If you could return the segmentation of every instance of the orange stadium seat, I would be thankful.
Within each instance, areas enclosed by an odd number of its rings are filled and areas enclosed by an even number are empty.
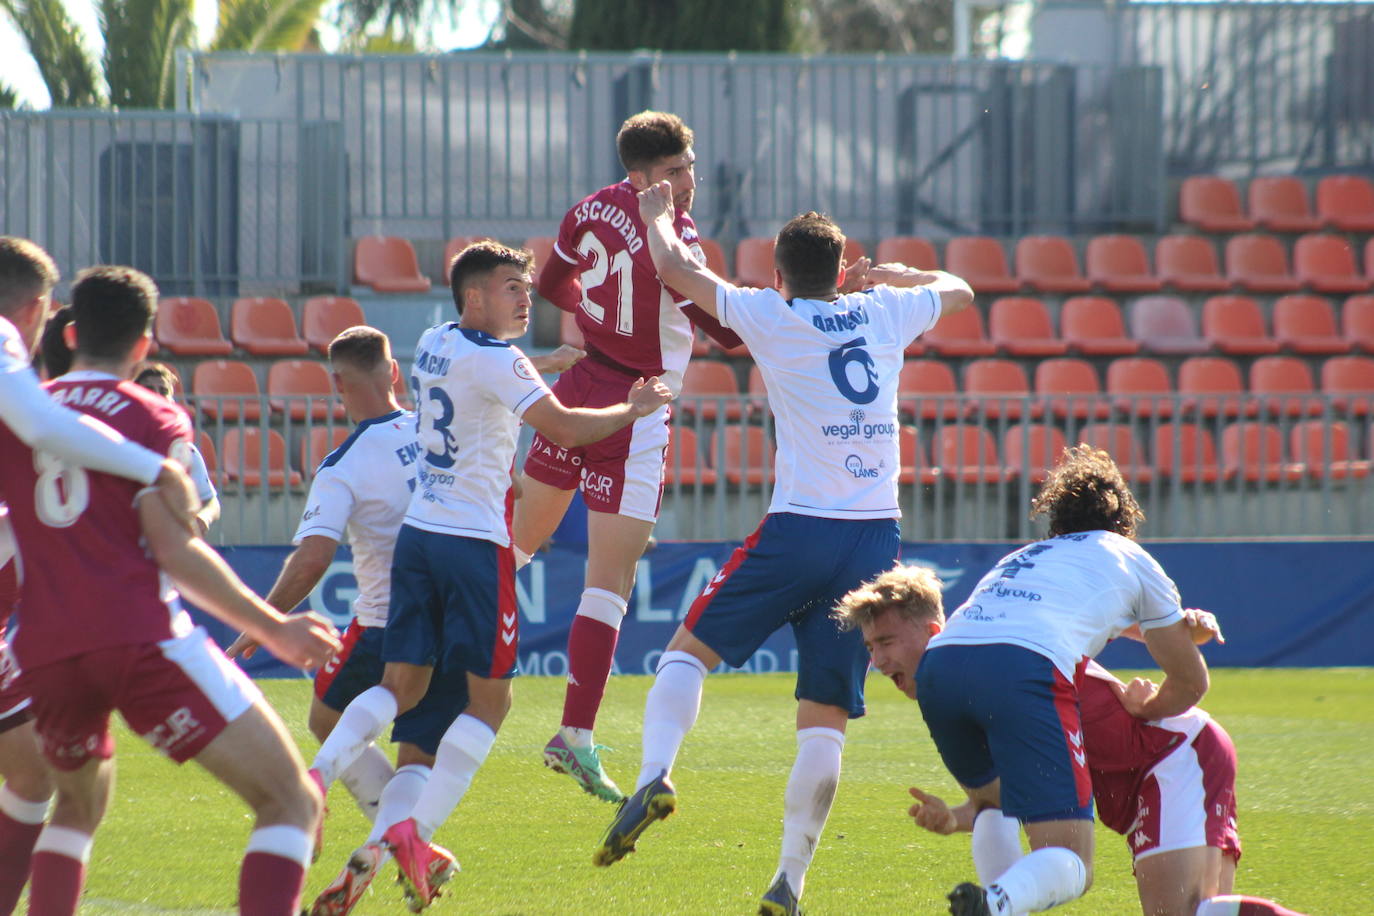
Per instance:
[[[774,280],[774,238],[752,237],[743,239],[737,245],[735,263],[736,285],[757,288],[772,287]]]
[[[1374,184],[1362,176],[1327,176],[1318,182],[1316,194],[1318,216],[1328,225],[1343,231],[1368,233],[1374,231]]]
[[[1056,236],[1026,236],[1018,240],[1015,247],[1016,274],[1020,282],[1042,292],[1055,292],[1078,293],[1087,292],[1092,284],[1081,274],[1077,256],[1071,243],[1066,239]]]
[[[1061,337],[1071,348],[1087,355],[1100,356],[1132,355],[1140,351],[1142,343],[1126,336],[1123,318],[1117,302],[1111,298],[1099,296],[1078,296],[1069,298],[1063,303],[1060,313]]]
[[[928,420],[942,418],[947,420],[959,418],[965,412],[964,404],[958,393],[953,369],[947,361],[932,359],[913,359],[905,361],[899,375],[898,402],[899,412],[909,418]]]
[[[1002,460],[1006,475],[1011,479],[1026,474],[1032,484],[1042,484],[1048,475],[1048,470],[1056,464],[1066,446],[1065,436],[1058,428],[1047,424],[1028,423],[1010,426],[1003,431],[1001,441]]]
[[[1215,483],[1220,477],[1215,441],[1210,431],[1191,423],[1162,423],[1154,429],[1152,445],[1155,471],[1161,476],[1175,479],[1183,483]]]
[[[932,447],[932,461],[941,477],[966,484],[995,483],[1003,479],[1002,466],[991,430],[980,424],[953,423],[941,426],[937,429]]]
[[[1055,417],[1062,419],[1071,416],[1080,419],[1091,417],[1105,419],[1110,413],[1110,405],[1103,396],[1097,372],[1088,361],[1072,358],[1042,359],[1034,368],[1034,390],[1037,397]]]
[[[990,356],[997,352],[996,345],[987,339],[981,313],[975,305],[946,315],[921,337],[926,349],[943,356],[967,357]]]
[[[443,284],[446,288],[449,284],[449,267],[456,256],[468,246],[479,241],[489,240],[489,236],[457,236],[448,240],[445,246],[444,253],[437,272],[438,276],[443,278]]]
[[[888,263],[898,263],[914,268],[924,270],[938,269],[939,263],[934,246],[926,239],[908,236],[898,236],[882,239],[876,249],[875,262],[879,264]]]
[[[1260,398],[1264,410],[1270,414],[1290,416],[1315,415],[1322,413],[1323,405],[1322,400],[1315,396],[1315,387],[1311,371],[1306,362],[1296,357],[1286,356],[1264,356],[1255,360],[1249,371],[1249,387],[1251,394]]]
[[[263,446],[262,431],[254,427],[226,429],[221,447],[221,457],[226,479],[250,489],[262,487],[264,480],[262,450]],[[265,481],[269,488],[280,489],[288,485],[295,487],[302,483],[301,473],[287,468],[285,460],[286,446],[282,435],[275,430],[267,430],[267,460]]]
[[[323,459],[348,439],[352,431],[346,427],[341,425],[330,429],[325,426],[315,426],[310,429],[308,435],[302,435],[299,442],[298,455],[298,465],[306,479],[313,478]]]
[[[1092,283],[1110,292],[1155,292],[1162,288],[1163,282],[1151,273],[1145,248],[1137,237],[1129,235],[1103,235],[1095,237],[1088,242],[1085,253],[1088,279]]]
[[[1231,418],[1242,415],[1253,416],[1258,412],[1258,403],[1248,398],[1243,377],[1237,363],[1230,358],[1214,356],[1197,356],[1186,359],[1179,367],[1178,390],[1182,398],[1182,410],[1210,418],[1220,415]]]
[[[1312,234],[1300,237],[1294,245],[1294,271],[1299,281],[1304,285],[1320,292],[1364,292],[1369,290],[1372,281],[1360,273],[1351,244],[1344,237],[1330,234]]]
[[[1257,302],[1252,297],[1235,295],[1212,296],[1204,303],[1202,315],[1202,334],[1215,349],[1226,354],[1253,355],[1276,353],[1280,348],[1279,342],[1270,336],[1265,327],[1264,317]]]
[[[1214,176],[1194,176],[1184,180],[1180,188],[1179,215],[1182,220],[1206,232],[1225,233],[1249,231],[1255,227],[1255,222],[1243,214],[1239,192],[1230,180]]]
[[[348,328],[367,324],[364,312],[356,299],[344,296],[317,296],[306,299],[303,306],[302,323],[303,334],[308,346],[327,356],[329,343],[342,331]]]
[[[341,401],[335,396],[329,372],[320,361],[287,359],[274,362],[268,369],[267,391],[273,411],[285,411],[292,421],[302,421],[308,416],[317,422],[332,416],[337,420],[346,420],[346,414]]]
[[[919,482],[924,485],[934,484],[938,479],[938,472],[931,466],[924,448],[919,439],[917,429],[912,426],[902,426],[899,430],[899,483],[907,485]]]
[[[211,481],[217,488],[222,483],[218,468],[218,456],[215,444],[209,433],[205,429],[196,430],[195,446],[201,454]]]
[[[206,360],[195,365],[192,377],[192,387],[197,406],[204,415],[212,419],[222,418],[226,423],[242,419],[249,422],[256,421],[261,417],[261,392],[254,371],[246,363],[224,360]]]
[[[866,256],[866,250],[863,244],[852,238],[847,237],[842,254],[842,264],[846,265],[854,263],[858,259]]]
[[[1318,229],[1322,221],[1312,214],[1306,189],[1301,180],[1290,176],[1256,177],[1250,181],[1248,189],[1248,213],[1259,226],[1273,231],[1286,232],[1306,232]]]
[[[738,383],[734,372],[728,364],[715,360],[694,360],[689,363],[684,374],[679,403],[685,417],[699,415],[705,420],[714,420],[722,411],[726,420],[737,421],[743,416],[743,410]]]
[[[1330,397],[1333,410],[1362,418],[1374,410],[1374,359],[1364,356],[1334,356],[1323,362],[1320,373],[1322,393]]]
[[[775,447],[767,438],[762,427],[730,424],[714,430],[712,435],[711,456],[722,454],[719,450],[723,447],[723,472],[726,479],[731,485],[761,485],[765,479],[772,480]]]
[[[703,486],[714,486],[718,479],[716,470],[707,466],[701,458],[698,437],[694,429],[680,425],[672,430],[668,452],[665,459],[665,483],[670,486],[676,484],[686,487],[692,487],[699,484]]]
[[[1334,354],[1351,352],[1355,344],[1339,334],[1334,310],[1330,301],[1324,297],[1305,295],[1287,295],[1275,301],[1273,315],[1274,335],[1282,348],[1304,354]]]
[[[1292,482],[1302,478],[1305,469],[1286,460],[1282,433],[1277,426],[1266,422],[1242,421],[1227,426],[1222,432],[1221,449],[1222,474],[1228,479],[1239,477],[1249,483],[1276,483],[1282,481]]]
[[[279,298],[257,297],[236,299],[231,310],[231,337],[239,348],[253,355],[270,356],[288,356],[305,355],[309,344],[298,334],[294,316],[289,305]]]
[[[1227,241],[1225,258],[1228,277],[1232,283],[1250,291],[1263,292],[1292,292],[1298,290],[1301,285],[1298,279],[1289,273],[1286,254],[1279,240],[1272,236],[1257,234],[1235,235]]]
[[[167,297],[160,300],[155,321],[156,337],[161,347],[178,356],[223,356],[233,352],[233,345],[224,338],[217,311],[211,303],[201,298],[187,297]]]
[[[1145,459],[1144,453],[1131,426],[1123,423],[1089,423],[1078,432],[1077,440],[1108,452],[1112,457],[1127,480],[1134,483],[1148,483],[1153,480],[1153,470]]]
[[[431,281],[421,273],[414,248],[407,239],[391,236],[366,236],[358,240],[355,250],[354,269],[355,282],[369,286],[377,293],[426,292],[431,288]]]
[[[1003,246],[992,238],[976,236],[950,238],[945,251],[945,270],[967,281],[977,294],[1010,293],[1020,290],[1021,282],[1010,274]]]
[[[1371,461],[1355,458],[1348,424],[1338,420],[1329,422],[1318,419],[1295,422],[1289,434],[1289,453],[1292,461],[1306,468],[1308,475],[1314,478],[1328,477],[1333,480],[1368,478],[1371,471]]]
[[[1037,357],[1064,355],[1068,350],[1068,344],[1057,337],[1048,310],[1040,299],[1026,297],[1002,297],[993,302],[988,315],[988,331],[990,340],[1009,355]]]
[[[730,275],[723,249],[718,242],[708,239],[700,238],[699,242],[706,260],[706,266],[721,279],[728,279]]]
[[[1348,298],[1342,307],[1341,324],[1341,334],[1365,352],[1374,352],[1374,295],[1359,295]]]
[[[1157,276],[1167,285],[1183,291],[1195,292],[1220,292],[1229,289],[1231,284],[1220,272],[1216,251],[1211,242],[1199,236],[1173,235],[1161,238],[1156,244],[1155,255]]]
[[[1155,353],[1173,355],[1201,354],[1210,350],[1209,343],[1198,334],[1196,318],[1188,304],[1177,297],[1160,295],[1142,297],[1131,304],[1129,318],[1132,336],[1141,342],[1145,349]]]
[[[1155,416],[1166,418],[1172,416],[1174,391],[1164,364],[1155,359],[1143,357],[1124,357],[1113,360],[1108,366],[1106,380],[1106,393],[1111,396],[1114,408],[1133,416]]]
[[[1366,240],[1363,251],[1365,270],[1367,276],[1374,281],[1374,236]]]
[[[759,365],[755,364],[750,367],[747,382],[746,392],[748,396],[748,408],[751,413],[762,414],[768,412],[767,394],[766,385]]]
[[[1030,400],[1028,411],[1024,409],[1030,394],[1030,387],[1025,371],[1019,363],[1007,359],[985,358],[971,361],[963,367],[963,390],[970,399],[973,411],[988,419],[1005,418],[1018,421],[1026,411],[1034,419],[1043,414],[1043,404]]]

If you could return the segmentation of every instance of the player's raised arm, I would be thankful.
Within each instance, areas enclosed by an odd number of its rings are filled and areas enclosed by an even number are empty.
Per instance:
[[[548,354],[527,357],[538,373],[549,374],[560,373],[570,368],[586,356],[586,351],[568,344],[563,344]]]
[[[311,535],[302,539],[298,547],[288,556],[278,577],[265,599],[267,604],[284,614],[289,613],[305,599],[325,575],[337,552],[338,540],[322,535]],[[251,658],[260,643],[245,631],[225,650],[228,657]]]
[[[570,263],[555,251],[543,266],[537,278],[536,289],[539,295],[563,311],[572,312],[578,308],[582,298],[582,290],[578,265]]]
[[[656,377],[646,380],[641,378],[634,383],[625,402],[605,408],[569,408],[564,406],[554,394],[549,394],[530,406],[523,414],[523,419],[540,433],[562,446],[569,448],[600,441],[641,417],[648,416],[672,399],[672,392]]]
[[[939,270],[924,271],[894,263],[875,266],[865,272],[867,285],[883,284],[895,287],[927,287],[940,296],[942,317],[966,308],[973,303],[974,294],[968,283],[958,276]]]
[[[1145,630],[1144,638],[1148,651],[1165,674],[1164,683],[1157,688],[1148,680],[1138,677],[1128,684],[1121,699],[1124,707],[1135,717],[1153,720],[1178,715],[1199,702],[1209,687],[1209,676],[1206,664],[1196,646],[1187,620],[1181,620],[1167,626]]]
[[[666,181],[661,181],[638,193],[640,214],[646,226],[650,253],[662,282],[693,302],[707,314],[716,318],[716,290],[730,285],[694,259],[686,245],[677,236],[673,228],[674,210],[671,185]]]

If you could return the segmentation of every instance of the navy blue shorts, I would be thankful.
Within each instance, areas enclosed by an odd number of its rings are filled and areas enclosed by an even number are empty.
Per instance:
[[[900,553],[900,530],[895,520],[840,520],[777,512],[768,515],[695,600],[683,625],[731,666],[742,666],[771,634],[786,623],[792,625],[799,657],[796,698],[847,709],[851,718],[864,715],[864,683],[869,659],[858,630],[842,631],[829,616],[838,600],[858,585],[893,567]]]
[[[508,678],[517,674],[518,621],[513,550],[486,540],[434,533],[403,525],[398,536],[392,564],[392,594],[382,656],[384,661],[433,666],[456,672],[469,672],[485,678]]]
[[[330,709],[341,712],[360,694],[381,682],[385,664],[382,658],[384,631],[379,627],[362,627],[355,618],[345,634],[342,649],[315,677],[315,694]],[[433,672],[429,688],[418,704],[398,717],[393,725],[391,741],[411,743],[430,756],[435,755],[440,741],[451,723],[466,707],[469,701],[466,672],[459,670],[455,672],[440,668]]]
[[[1000,779],[1002,811],[1025,822],[1092,818],[1092,788],[1084,751],[1077,694],[1073,684],[1061,674],[1050,659],[1026,648],[1005,644],[937,646],[926,652],[916,672],[917,696],[925,722],[947,769],[961,785],[974,789]]]

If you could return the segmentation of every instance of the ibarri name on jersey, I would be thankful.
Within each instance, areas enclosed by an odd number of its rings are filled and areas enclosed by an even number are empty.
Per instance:
[[[862,305],[848,311],[832,316],[824,316],[816,315],[812,317],[813,325],[820,330],[833,333],[849,332],[861,325],[869,324],[869,317],[866,310]]]
[[[627,249],[632,254],[637,253],[643,246],[643,242],[631,217],[619,207],[601,201],[594,200],[581,204],[576,210],[576,219],[580,222],[591,220],[600,220],[622,235],[625,240]]]
[[[82,406],[101,412],[108,416],[114,416],[130,405],[130,401],[118,393],[107,388],[100,387],[84,388],[80,385],[65,389],[53,391],[52,396],[57,403],[73,407]]]

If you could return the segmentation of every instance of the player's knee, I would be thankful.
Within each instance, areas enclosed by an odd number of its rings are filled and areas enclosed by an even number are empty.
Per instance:
[[[304,770],[299,770],[293,778],[263,780],[265,792],[251,803],[259,825],[270,825],[285,824],[311,830],[323,812],[324,804],[321,790],[306,774]]]

